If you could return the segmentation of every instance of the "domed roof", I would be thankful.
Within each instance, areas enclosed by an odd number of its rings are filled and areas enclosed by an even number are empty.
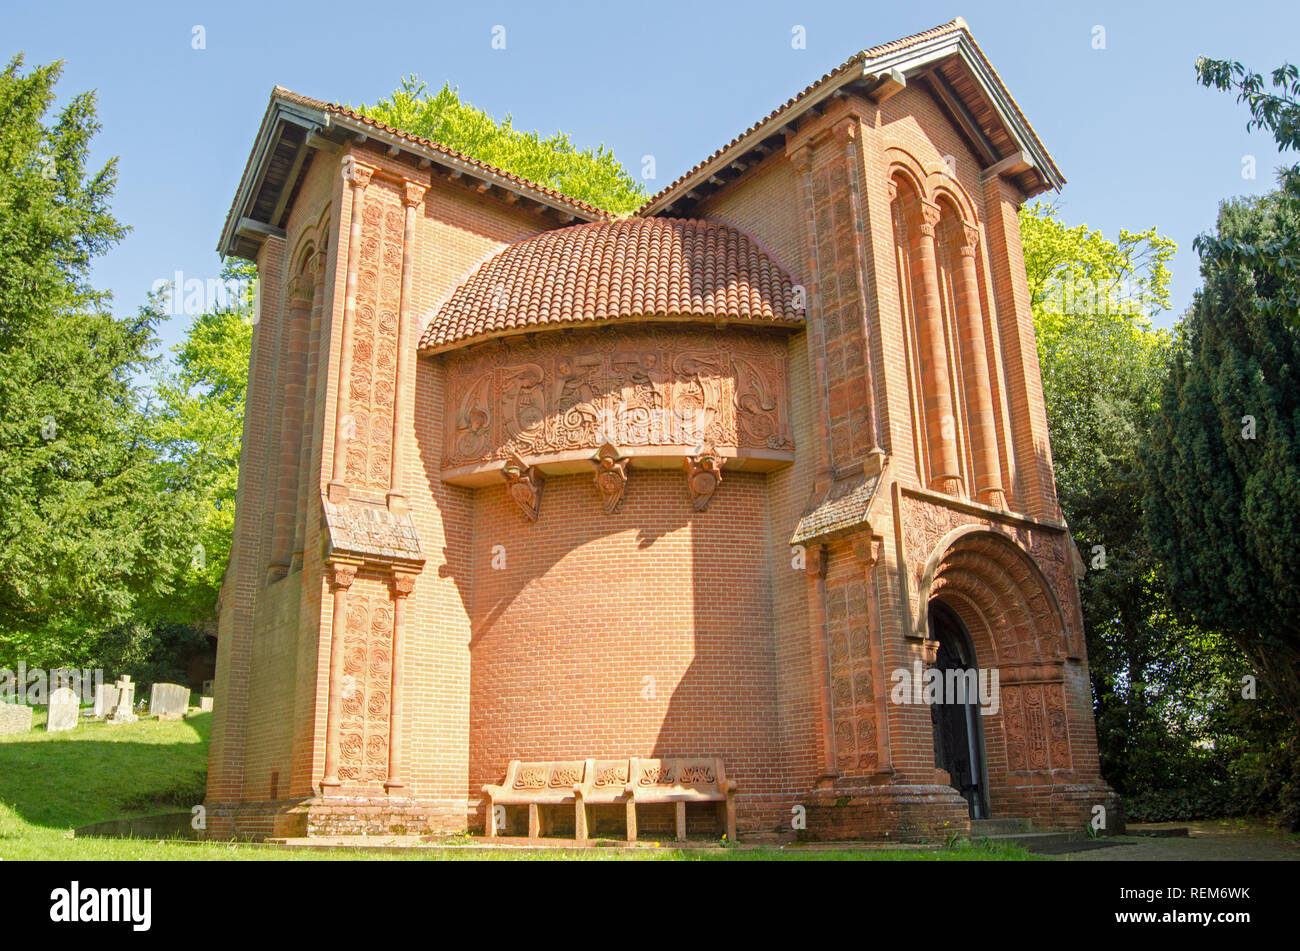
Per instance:
[[[442,306],[422,334],[419,348],[430,353],[451,349],[468,341],[560,326],[580,325],[619,319],[743,322],[768,325],[801,326],[804,307],[795,307],[794,283],[789,275],[745,234],[720,222],[694,219],[634,218],[616,221],[587,223],[541,233],[514,243],[481,266]]]

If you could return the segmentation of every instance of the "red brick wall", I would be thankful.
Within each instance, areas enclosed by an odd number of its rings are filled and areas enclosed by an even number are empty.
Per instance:
[[[485,487],[474,495],[469,793],[476,798],[482,784],[500,782],[510,759],[707,755],[723,756],[729,776],[739,780],[742,800],[774,792],[780,787],[770,596],[766,582],[768,562],[764,476],[728,471],[707,512],[693,512],[682,471],[633,469],[621,512],[606,516],[591,476],[553,477],[545,486],[538,522],[528,523],[502,487]],[[505,568],[493,569],[494,546],[504,552]]]

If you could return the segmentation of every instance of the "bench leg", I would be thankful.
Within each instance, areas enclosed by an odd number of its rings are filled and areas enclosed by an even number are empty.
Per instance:
[[[678,841],[682,841],[686,839],[686,804],[683,800],[676,803],[676,837]]]
[[[531,839],[536,839],[540,837],[540,815],[539,808],[537,803],[528,803],[528,837]]]
[[[729,845],[736,845],[736,831],[734,795],[728,793],[725,804],[727,837]]]
[[[575,804],[575,837],[578,842],[586,842],[589,837],[587,813],[586,806],[582,800],[578,799]]]
[[[497,834],[495,815],[495,808],[492,799],[488,797],[485,826],[485,835],[489,838],[495,838]]]
[[[637,841],[638,835],[637,821],[634,801],[630,797],[626,803],[625,809],[626,813],[626,833],[628,842],[633,843]]]

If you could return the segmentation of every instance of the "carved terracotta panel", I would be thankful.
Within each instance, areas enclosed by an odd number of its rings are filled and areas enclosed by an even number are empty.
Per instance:
[[[393,620],[393,604],[380,581],[358,578],[350,589],[344,638],[344,670],[340,732],[339,779],[352,782],[381,781],[387,779]]]
[[[829,640],[832,718],[835,724],[834,732],[837,766],[842,775],[867,775],[878,768],[878,750],[875,737],[876,719],[868,589],[863,569],[846,545],[836,545],[828,569],[826,588],[826,623]]]
[[[357,298],[353,332],[353,364],[348,386],[350,423],[345,472],[349,485],[383,493],[389,486],[404,223],[401,195],[396,185],[376,179],[366,188],[357,285]]]
[[[519,336],[491,346],[447,355],[445,470],[506,459],[513,454],[531,461],[552,454],[598,448],[608,441],[622,449],[661,446],[697,446],[708,442],[719,448],[792,451],[785,338],[747,330],[712,331],[693,328],[608,328],[597,332],[551,333],[527,340]]]
[[[1070,769],[1072,764],[1063,684],[1059,682],[1004,684],[1001,688],[1003,726],[1005,735],[1008,769],[1012,771],[1044,771],[1054,769]]]

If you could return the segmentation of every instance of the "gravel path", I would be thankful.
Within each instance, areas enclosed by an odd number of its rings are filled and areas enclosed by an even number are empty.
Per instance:
[[[1059,859],[1069,861],[1139,861],[1300,860],[1300,838],[1290,836],[1269,823],[1255,823],[1239,820],[1222,820],[1182,823],[1165,823],[1130,826],[1130,832],[1149,829],[1188,828],[1187,837],[1149,837],[1132,834],[1117,838],[1120,845],[1061,855]]]

